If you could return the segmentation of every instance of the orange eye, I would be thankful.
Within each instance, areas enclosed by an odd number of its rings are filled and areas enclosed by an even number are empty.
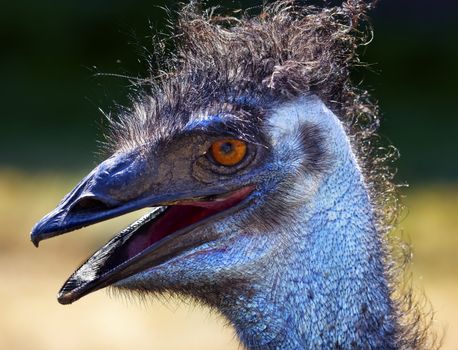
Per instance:
[[[211,146],[210,149],[211,154],[215,161],[222,165],[227,166],[233,166],[241,162],[244,158],[246,154],[247,150],[247,146],[245,142],[240,140],[234,139],[223,139],[214,142]]]

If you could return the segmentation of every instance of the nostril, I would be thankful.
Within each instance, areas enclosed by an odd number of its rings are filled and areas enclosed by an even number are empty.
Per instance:
[[[86,197],[79,199],[77,203],[72,207],[72,211],[98,211],[110,209],[110,206],[105,203],[102,201],[96,198],[90,197]]]

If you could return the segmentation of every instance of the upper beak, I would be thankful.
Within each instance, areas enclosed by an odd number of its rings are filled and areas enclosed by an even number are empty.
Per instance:
[[[139,209],[156,204],[166,199],[168,195],[148,196],[153,186],[155,175],[154,167],[148,165],[148,163],[140,153],[134,151],[132,152],[115,155],[103,162],[97,167],[72,190],[61,202],[58,207],[40,220],[31,231],[31,239],[35,246],[42,240],[80,228]]]
[[[174,159],[169,159],[146,155],[136,149],[127,153],[116,154],[101,163],[68,194],[53,211],[46,215],[36,224],[31,233],[31,239],[36,247],[43,240],[96,223],[147,207],[156,207],[191,198],[210,196],[231,190],[233,189],[222,183],[215,186],[209,186],[196,181],[189,173],[189,167],[183,162],[174,163]]]

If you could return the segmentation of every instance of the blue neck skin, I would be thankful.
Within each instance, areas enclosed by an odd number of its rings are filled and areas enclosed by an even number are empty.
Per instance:
[[[329,148],[333,154],[332,170],[314,186],[304,183],[305,188],[315,187],[315,193],[299,208],[296,222],[292,222],[287,231],[272,233],[288,238],[287,246],[280,259],[270,259],[265,262],[263,280],[253,283],[254,292],[249,296],[240,296],[226,308],[222,306],[221,311],[231,320],[241,340],[248,349],[396,349],[395,339],[397,327],[385,270],[383,263],[384,255],[382,239],[375,226],[374,214],[364,180],[348,139],[338,118],[315,97],[307,97],[277,111],[270,121],[274,141],[280,143],[304,121],[315,123],[324,129]]]

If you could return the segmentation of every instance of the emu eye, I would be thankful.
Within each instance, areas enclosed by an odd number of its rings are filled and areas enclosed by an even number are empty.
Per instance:
[[[211,155],[216,162],[222,165],[227,166],[233,166],[241,162],[244,158],[247,152],[247,144],[243,141],[235,139],[224,139],[215,141],[211,146],[210,151]]]

